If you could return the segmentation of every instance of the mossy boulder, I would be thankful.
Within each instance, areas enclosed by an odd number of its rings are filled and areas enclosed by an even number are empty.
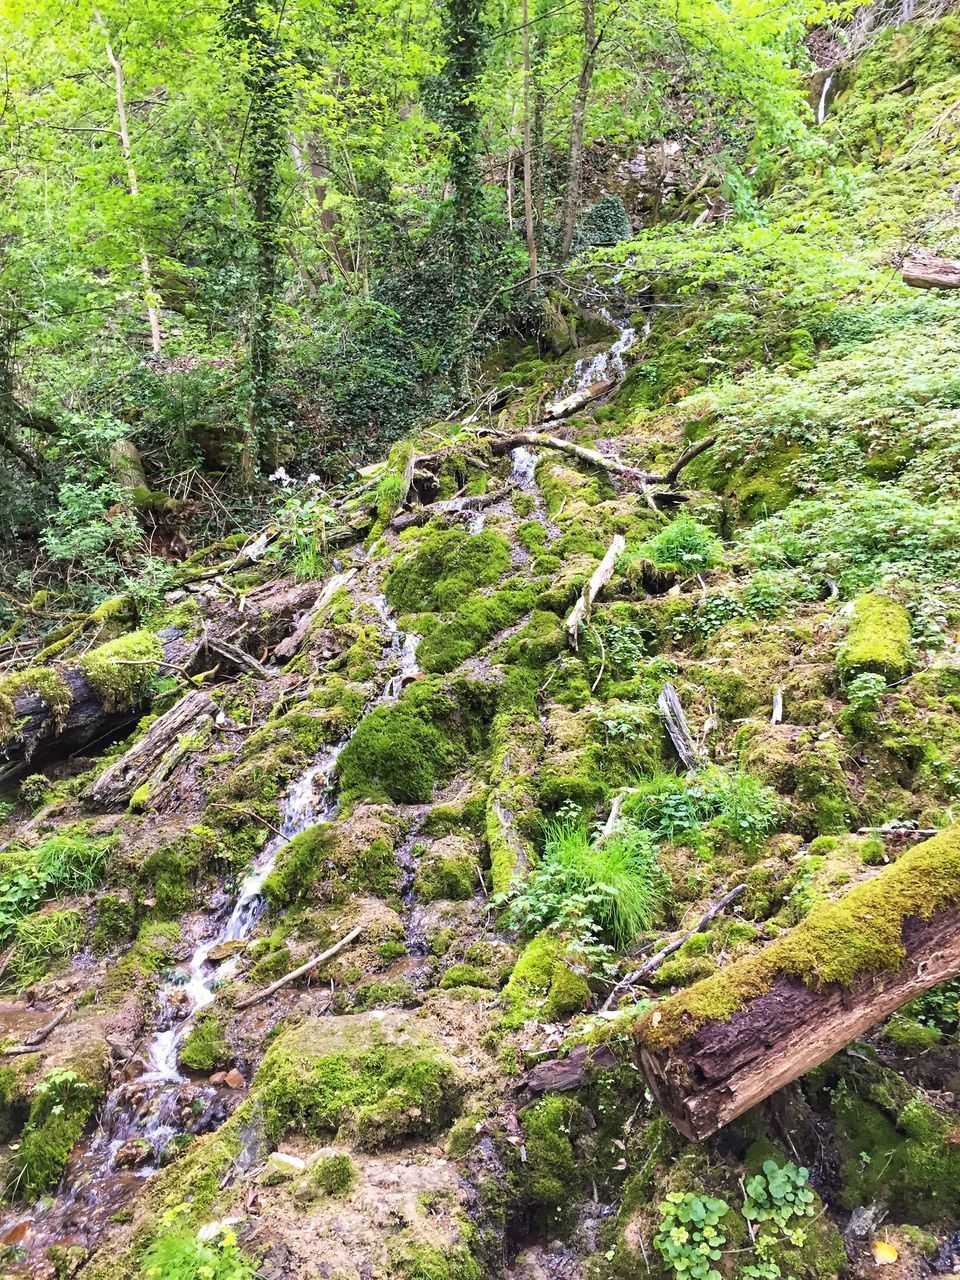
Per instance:
[[[281,1034],[270,1046],[254,1080],[253,1095],[262,1110],[268,1134],[276,1141],[291,1131],[310,1135],[337,1134],[364,1150],[374,1150],[415,1137],[434,1137],[456,1119],[461,1091],[453,1064],[437,1050],[414,1020],[395,1013],[371,1014],[310,1020]]]
[[[163,658],[163,647],[159,638],[152,632],[141,630],[117,638],[91,650],[80,660],[80,667],[88,682],[95,690],[107,710],[119,710],[134,707],[151,692]]]
[[[536,1230],[549,1237],[566,1234],[571,1225],[573,1207],[577,1193],[577,1167],[571,1135],[580,1117],[581,1106],[573,1099],[550,1094],[522,1113],[521,1124],[526,1158],[521,1166],[520,1189],[526,1209]]]
[[[214,1010],[205,1010],[198,1015],[182,1043],[179,1053],[179,1064],[189,1070],[201,1073],[208,1073],[227,1066],[232,1058],[232,1052],[225,1035],[223,1020]]]
[[[900,604],[887,596],[871,592],[859,596],[854,603],[846,636],[838,651],[837,662],[842,679],[846,682],[865,672],[880,675],[889,683],[902,679],[911,670],[913,655],[909,612]]]
[[[590,1001],[590,989],[585,977],[575,969],[567,951],[566,941],[558,935],[546,932],[540,934],[529,942],[519,957],[503,994],[507,1011],[504,1017],[504,1026],[517,1027],[530,1020],[550,1021],[561,1020],[583,1010]]]
[[[478,869],[476,848],[473,842],[463,836],[449,835],[434,843],[421,855],[414,881],[414,886],[417,897],[424,901],[451,900],[467,900],[478,890],[477,873]]]
[[[494,584],[510,570],[510,546],[502,534],[490,529],[474,536],[461,529],[439,529],[428,527],[421,535],[412,553],[400,560],[388,574],[385,584],[385,592],[391,605],[400,613],[445,612],[458,609],[465,599],[480,588]]]

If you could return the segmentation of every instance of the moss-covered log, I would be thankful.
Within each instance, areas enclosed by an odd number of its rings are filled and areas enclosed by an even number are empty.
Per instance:
[[[953,827],[905,853],[896,863],[836,901],[815,910],[801,924],[756,955],[737,962],[659,1004],[638,1024],[636,1035],[641,1066],[656,1097],[671,1122],[690,1139],[703,1140],[783,1086],[823,1062],[903,1004],[932,987],[960,974],[960,827]]]

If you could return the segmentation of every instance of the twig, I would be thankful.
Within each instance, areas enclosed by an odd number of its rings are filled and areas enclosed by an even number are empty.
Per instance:
[[[358,925],[329,949],[282,977],[262,991],[238,1003],[235,1007],[239,1012],[269,997],[281,988],[312,970],[325,961],[331,958],[357,938],[362,931],[363,925]]]
[[[24,1040],[22,1044],[2,1050],[3,1055],[11,1055],[32,1053],[67,1016],[72,1011],[73,1005],[67,1005],[49,1022],[40,1027]]]
[[[741,883],[708,909],[693,928],[662,948],[636,970],[630,973],[616,984],[601,1007],[601,1011],[607,1010],[621,991],[630,987],[642,978],[653,974],[669,956],[679,949],[689,938],[703,931],[705,926],[746,890],[746,883]]]

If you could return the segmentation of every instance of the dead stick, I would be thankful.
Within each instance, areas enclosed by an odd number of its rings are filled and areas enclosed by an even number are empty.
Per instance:
[[[72,1011],[72,1006],[68,1005],[62,1010],[49,1022],[41,1027],[26,1038],[23,1044],[11,1047],[2,1051],[4,1055],[24,1054],[33,1052],[66,1017]]]
[[[719,914],[747,888],[746,883],[741,883],[708,909],[692,929],[681,935],[656,953],[640,967],[618,982],[601,1008],[601,1012],[607,1010],[620,991],[631,986],[638,980],[655,972],[665,960],[694,935],[703,931],[706,925]]]
[[[286,985],[309,972],[325,961],[331,958],[348,945],[362,932],[363,926],[356,926],[332,947],[282,977],[262,991],[238,1003],[235,1007],[238,1011],[243,1010],[262,1000],[267,998]]]

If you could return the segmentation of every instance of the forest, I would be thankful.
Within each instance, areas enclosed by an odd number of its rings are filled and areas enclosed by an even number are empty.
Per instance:
[[[917,1280],[960,1275],[960,5],[943,0],[227,0],[194,8],[167,0],[0,1],[0,1278],[87,1280]]]

